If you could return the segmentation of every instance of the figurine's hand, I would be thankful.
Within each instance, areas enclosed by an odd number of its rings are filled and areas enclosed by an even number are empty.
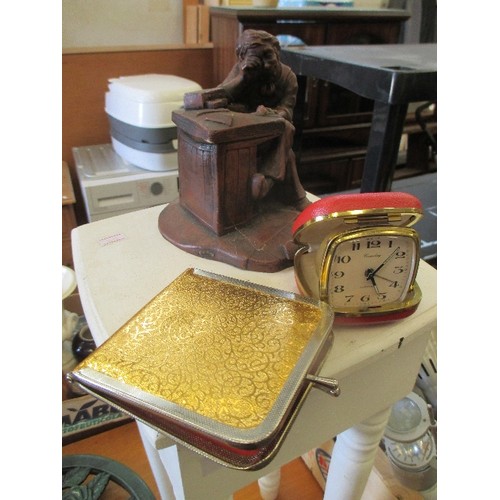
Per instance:
[[[278,114],[276,111],[270,108],[268,108],[262,105],[259,105],[254,113],[254,114],[259,116],[274,115]]]
[[[249,55],[240,61],[240,68],[243,74],[245,79],[253,79],[257,77],[261,71],[263,67],[262,60],[258,57]]]
[[[262,105],[259,105],[255,111],[254,114],[255,114],[259,116],[264,116],[268,114],[268,108]]]

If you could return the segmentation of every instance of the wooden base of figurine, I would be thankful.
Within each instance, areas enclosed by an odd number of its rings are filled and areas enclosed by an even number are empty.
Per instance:
[[[261,202],[252,220],[241,227],[236,226],[235,230],[218,237],[213,231],[180,205],[178,200],[167,205],[159,215],[158,224],[159,230],[163,237],[176,246],[190,253],[201,257],[226,263],[242,269],[263,272],[276,272],[292,266],[294,254],[299,247],[293,242],[291,228],[294,220],[300,212],[292,206],[286,206],[275,201]]]

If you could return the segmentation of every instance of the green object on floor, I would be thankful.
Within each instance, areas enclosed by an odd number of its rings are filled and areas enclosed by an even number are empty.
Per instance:
[[[112,482],[119,485],[129,494],[131,499],[142,500],[154,500],[154,495],[143,480],[133,471],[124,465],[111,459],[97,455],[69,455],[62,458],[62,500],[98,500]]]

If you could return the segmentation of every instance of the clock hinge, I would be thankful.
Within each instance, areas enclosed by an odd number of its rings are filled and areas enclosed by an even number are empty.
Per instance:
[[[396,223],[401,222],[402,218],[401,214],[390,214],[384,213],[382,214],[364,214],[356,215],[345,217],[344,221],[348,224],[371,225],[388,225]]]

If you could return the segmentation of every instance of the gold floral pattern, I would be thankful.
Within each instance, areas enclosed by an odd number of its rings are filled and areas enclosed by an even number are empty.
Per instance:
[[[268,414],[305,347],[321,321],[322,311],[314,304],[272,294],[254,287],[208,278],[189,269],[170,284],[101,346],[81,363],[79,368],[87,367],[221,423],[243,429],[249,429],[258,426]]]

